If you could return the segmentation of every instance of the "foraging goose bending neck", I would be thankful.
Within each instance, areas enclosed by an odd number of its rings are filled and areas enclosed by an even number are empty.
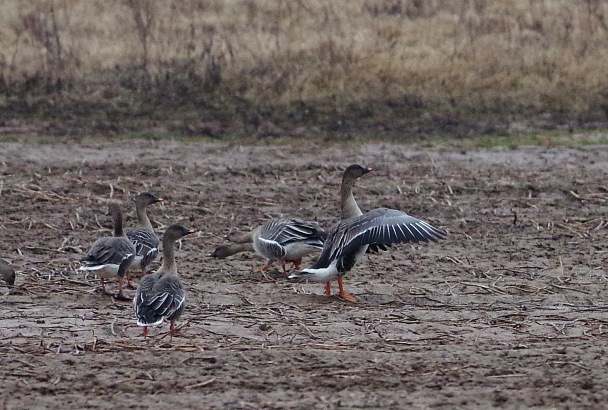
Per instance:
[[[134,270],[138,271],[145,275],[146,269],[158,255],[158,247],[160,243],[160,239],[155,235],[147,210],[149,205],[164,201],[164,199],[151,194],[148,192],[144,192],[135,197],[135,211],[137,215],[137,224],[135,228],[129,228],[125,229],[126,235],[135,247],[136,254],[127,271],[127,285],[131,286],[129,271]]]
[[[231,242],[235,243],[240,244],[252,243],[255,230],[254,231],[246,232],[241,232],[237,230],[238,231],[229,232],[231,233],[227,234],[225,238]]]
[[[320,228],[315,222],[304,221],[297,219],[272,219],[248,233],[235,232],[226,236],[229,240],[236,243],[236,245],[222,245],[209,255],[224,258],[238,252],[253,250],[259,255],[266,259],[266,264],[256,271],[263,271],[269,269],[275,261],[281,263],[283,269],[283,273],[287,276],[286,262],[292,262],[298,270],[303,257],[315,251],[322,249],[327,233]]]
[[[253,243],[251,242],[244,243],[237,243],[229,245],[222,245],[218,247],[212,252],[208,256],[215,257],[221,259],[231,256],[237,253],[244,252],[254,252]]]
[[[134,246],[126,236],[123,230],[122,212],[117,204],[111,203],[107,211],[112,215],[113,221],[113,236],[99,238],[92,246],[85,257],[80,259],[86,263],[78,269],[85,271],[90,271],[100,278],[102,289],[105,294],[105,279],[116,277],[118,278],[119,286],[117,297],[124,298],[122,291],[122,279],[125,275],[125,273],[135,256],[136,251]]]
[[[184,236],[196,232],[179,225],[171,225],[163,235],[163,264],[154,274],[144,276],[140,281],[133,302],[138,325],[143,327],[143,336],[147,337],[148,326],[160,325],[166,318],[170,323],[170,335],[173,336],[175,332],[175,322],[181,315],[185,307],[185,291],[182,283],[178,276],[174,250],[175,242]]]
[[[288,276],[292,279],[303,279],[315,282],[325,282],[325,295],[331,295],[330,280],[337,280],[339,287],[339,293],[342,298],[351,301],[357,301],[353,296],[345,293],[343,286],[342,277],[353,268],[359,258],[372,246],[381,248],[394,243],[419,242],[437,242],[448,235],[445,231],[435,228],[426,222],[394,209],[378,208],[366,213],[362,214],[352,194],[352,187],[357,179],[373,169],[354,164],[348,167],[344,172],[341,189],[341,219],[338,223],[330,232],[318,260],[310,267]]]

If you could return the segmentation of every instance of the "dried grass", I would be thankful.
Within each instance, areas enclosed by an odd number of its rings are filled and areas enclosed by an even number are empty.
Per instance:
[[[605,68],[608,64],[607,5],[599,1],[509,1],[487,0],[444,2],[418,2],[383,0],[289,2],[285,1],[203,1],[115,0],[100,2],[71,0],[37,1],[6,0],[0,14],[0,86],[5,106],[18,96],[34,109],[36,97],[52,95],[55,103],[83,102],[102,105],[119,113],[145,110],[145,104],[180,103],[184,108],[155,115],[162,117],[193,118],[194,112],[219,110],[228,116],[238,114],[238,106],[259,105],[271,108],[304,107],[346,115],[367,110],[379,115],[389,106],[408,116],[423,111],[475,115],[515,113],[560,113],[584,119],[606,119]],[[152,100],[142,100],[142,93],[151,95]],[[99,120],[113,120],[98,112]]]

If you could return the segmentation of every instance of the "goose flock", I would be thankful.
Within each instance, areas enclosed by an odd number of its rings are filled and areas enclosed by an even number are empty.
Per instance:
[[[332,228],[326,231],[320,228],[316,222],[295,219],[271,219],[250,232],[233,232],[226,237],[230,244],[219,246],[208,256],[225,258],[240,252],[254,252],[266,260],[266,264],[257,271],[269,270],[273,263],[279,263],[286,278],[296,281],[320,282],[325,284],[325,294],[331,296],[331,281],[337,281],[340,297],[345,300],[355,302],[355,297],[345,292],[342,279],[366,252],[384,250],[392,244],[401,243],[437,242],[447,237],[447,232],[432,226],[428,223],[395,209],[377,208],[365,213],[359,207],[352,192],[355,181],[373,169],[354,164],[347,167],[343,174],[340,192],[340,218]],[[123,229],[123,217],[120,206],[114,202],[109,205],[108,212],[113,221],[113,235],[97,238],[83,258],[79,270],[96,275],[100,279],[102,291],[106,293],[105,280],[112,279],[118,280],[118,298],[126,299],[123,293],[123,280],[127,279],[127,286],[131,287],[130,272],[141,272],[133,303],[137,324],[143,327],[143,337],[148,335],[148,327],[162,324],[166,319],[170,324],[170,336],[175,334],[175,324],[186,306],[186,294],[184,285],[179,277],[175,258],[174,243],[181,238],[196,232],[177,224],[169,226],[162,236],[162,246],[163,258],[161,267],[152,274],[145,274],[152,263],[158,256],[161,240],[155,233],[147,212],[148,206],[164,200],[147,192],[135,197],[137,227]],[[15,275],[14,270],[0,259],[0,277],[10,285],[14,285]],[[315,252],[320,252],[316,261],[309,267],[301,269],[302,258]],[[289,275],[286,264],[293,263],[294,271]]]

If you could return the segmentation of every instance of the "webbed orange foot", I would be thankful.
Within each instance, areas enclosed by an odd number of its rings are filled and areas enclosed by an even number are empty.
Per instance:
[[[345,300],[352,302],[356,302],[357,300],[355,297],[345,292],[343,286],[342,278],[338,278],[339,292],[340,297],[344,299]]]

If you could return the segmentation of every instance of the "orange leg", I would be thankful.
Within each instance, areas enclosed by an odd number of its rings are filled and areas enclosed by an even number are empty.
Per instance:
[[[133,286],[130,280],[130,272],[128,269],[125,274],[127,281],[127,286],[130,288],[134,287]]]
[[[146,326],[144,326],[143,329],[143,337],[146,338],[147,336],[148,331],[148,327]]]
[[[175,325],[172,321],[170,324],[170,333],[171,339],[175,334]]]
[[[103,277],[100,278],[100,279],[102,290],[105,293],[106,292],[105,287],[105,282]]]
[[[356,302],[356,298],[353,296],[345,293],[343,286],[342,278],[338,278],[337,281],[338,281],[340,296],[341,297],[346,300],[353,302]]]
[[[284,260],[282,263],[283,272],[286,277],[288,276],[288,273],[286,267],[286,263]]]
[[[301,260],[293,261],[292,262],[296,271],[302,270],[301,269],[301,264],[302,260],[300,259]]]
[[[122,287],[123,289],[123,280],[121,279],[118,280],[119,287],[118,292],[116,296],[118,299],[123,298],[124,300],[125,296],[123,294]]]
[[[265,265],[256,271],[257,272],[262,272],[269,269],[271,265],[267,264]]]
[[[325,286],[325,295],[330,296],[331,296],[331,286],[330,282],[327,282]]]

